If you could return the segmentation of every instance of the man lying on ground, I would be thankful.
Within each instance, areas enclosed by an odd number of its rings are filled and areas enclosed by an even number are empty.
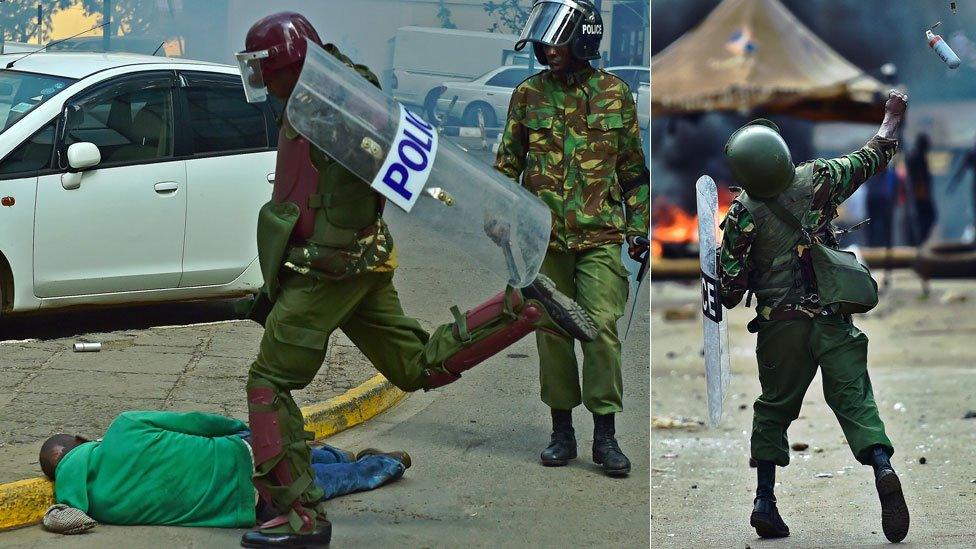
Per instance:
[[[55,483],[55,501],[83,511],[98,522],[122,525],[170,525],[224,527],[253,527],[259,519],[266,520],[251,479],[254,472],[250,435],[246,422],[201,412],[128,411],[121,414],[112,422],[102,439],[94,442],[79,436],[63,434],[54,435],[42,444],[39,459],[42,470]],[[358,491],[370,490],[401,477],[411,463],[407,452],[384,453],[374,449],[363,450],[356,455],[328,446],[312,448],[314,483],[325,492],[323,500]]]

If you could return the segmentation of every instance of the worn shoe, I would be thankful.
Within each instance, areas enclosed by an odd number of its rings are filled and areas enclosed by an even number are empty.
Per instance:
[[[629,474],[631,469],[631,463],[621,450],[615,437],[614,414],[607,414],[603,415],[593,414],[594,420],[594,437],[592,451],[593,462],[602,466],[604,471],[608,476],[614,477],[625,476]]]
[[[380,455],[388,457],[400,462],[406,468],[410,468],[412,463],[410,455],[405,451],[399,451],[387,452],[374,448],[366,448],[357,453],[355,457],[356,461],[370,455]]]
[[[316,528],[309,533],[297,533],[286,531],[262,531],[261,528],[268,528],[268,524],[274,524],[276,519],[262,525],[257,529],[246,532],[241,538],[241,546],[249,548],[278,547],[287,548],[304,548],[327,547],[331,541],[332,525],[327,519],[319,518],[316,522]]]
[[[886,468],[878,471],[876,478],[876,485],[882,509],[882,529],[887,539],[893,543],[901,542],[908,534],[910,523],[910,516],[897,473],[891,468]]]
[[[780,515],[776,506],[776,498],[758,497],[754,501],[754,508],[750,518],[750,523],[755,529],[758,535],[762,538],[779,538],[789,536],[790,532],[788,527],[785,523]]]
[[[538,301],[543,307],[557,326],[574,338],[587,343],[595,340],[598,334],[598,328],[590,316],[584,311],[580,305],[559,291],[553,281],[547,277],[540,274],[531,285],[525,287],[521,291],[524,298]]]
[[[540,454],[540,460],[544,466],[566,466],[568,461],[577,457],[577,446],[575,438],[575,433],[572,423],[572,411],[551,409],[552,427],[553,431],[551,437],[549,446]]]

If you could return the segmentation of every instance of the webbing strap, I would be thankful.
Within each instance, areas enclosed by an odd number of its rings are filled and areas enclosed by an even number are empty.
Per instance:
[[[467,343],[472,339],[468,329],[466,316],[460,312],[459,308],[456,305],[449,308],[454,318],[458,337],[461,341]]]

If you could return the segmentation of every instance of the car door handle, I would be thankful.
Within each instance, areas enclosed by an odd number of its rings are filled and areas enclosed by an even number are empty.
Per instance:
[[[178,190],[178,183],[174,182],[161,182],[154,185],[155,192],[159,194],[166,194],[174,192]]]
[[[486,95],[489,96],[494,96],[495,94],[491,92],[486,92]]]
[[[267,182],[273,184],[275,181],[275,173],[273,172],[274,173],[269,173],[267,176]]]

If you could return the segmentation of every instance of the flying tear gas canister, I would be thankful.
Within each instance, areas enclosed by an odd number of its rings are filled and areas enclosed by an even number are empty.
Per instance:
[[[78,343],[74,343],[73,348],[74,352],[98,352],[102,349],[102,344],[98,342],[82,342]]]
[[[926,31],[926,37],[929,41],[929,46],[934,49],[943,61],[948,65],[950,69],[955,69],[959,67],[961,63],[960,59],[942,37],[933,33],[931,29]]]
[[[413,225],[435,240],[441,240],[463,251],[477,268],[487,270],[507,279],[512,286],[525,287],[535,280],[547,251],[552,225],[550,208],[533,194],[447,140],[442,140],[430,124],[392,99],[322,48],[310,42],[300,78],[287,104],[286,117],[295,130],[418,222]],[[498,237],[489,227],[505,227],[504,238]],[[396,225],[396,212],[389,211],[383,216]]]

